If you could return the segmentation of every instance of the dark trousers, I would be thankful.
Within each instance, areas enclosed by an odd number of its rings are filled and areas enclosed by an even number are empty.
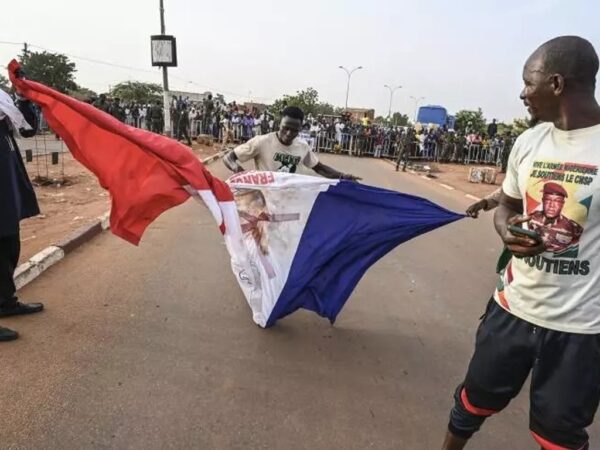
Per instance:
[[[20,238],[19,234],[7,236],[0,236],[0,308],[9,307],[13,305],[16,301],[16,288],[14,282],[13,276],[18,263],[20,252]]]
[[[188,128],[187,126],[182,124],[178,126],[177,135],[176,137],[178,141],[182,139],[182,137],[185,138],[188,144],[191,145],[191,140],[189,135]]]
[[[163,130],[163,125],[161,121],[153,120],[151,122],[151,131],[157,134],[162,134]]]

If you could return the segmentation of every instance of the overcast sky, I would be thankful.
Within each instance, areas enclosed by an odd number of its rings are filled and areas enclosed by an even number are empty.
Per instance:
[[[171,89],[200,92],[211,90],[225,94],[227,100],[270,102],[283,94],[309,87],[315,87],[324,101],[344,106],[347,76],[337,66],[365,66],[352,77],[349,106],[374,107],[378,114],[387,114],[390,95],[384,84],[404,86],[395,94],[393,110],[414,115],[414,102],[409,96],[426,97],[424,103],[444,105],[450,112],[482,106],[486,117],[507,120],[526,115],[518,96],[523,62],[539,44],[558,35],[575,34],[588,38],[600,51],[600,0],[459,0],[410,0],[308,0],[292,2],[265,0],[243,1],[237,0],[213,1],[165,0],[167,33],[177,37],[179,67],[171,70]],[[26,0],[3,7],[0,41],[26,42],[71,55],[77,64],[77,82],[99,93],[123,80],[161,81],[160,72],[150,66],[149,36],[160,32],[158,0],[112,0],[92,1],[70,0]],[[0,60],[4,66],[20,52],[21,46],[0,44]],[[142,70],[118,68],[80,60],[76,56],[109,62]]]

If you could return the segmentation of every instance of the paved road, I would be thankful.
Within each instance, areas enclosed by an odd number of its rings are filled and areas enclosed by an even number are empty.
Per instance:
[[[19,449],[180,449],[439,449],[455,387],[460,382],[472,350],[475,327],[495,283],[494,267],[499,248],[489,216],[476,221],[463,220],[402,245],[373,267],[358,287],[334,326],[312,314],[299,312],[267,331],[253,325],[249,310],[229,270],[227,254],[211,217],[200,205],[190,202],[164,215],[149,231],[138,249],[106,233],[85,246],[22,291],[24,300],[44,299],[48,310],[39,316],[1,321],[21,331],[23,339],[0,347],[0,404],[3,410],[0,431],[0,447]],[[324,159],[340,169],[363,175],[365,182],[428,197],[452,209],[463,210],[469,202],[462,195],[410,174],[398,174],[384,161],[330,157]],[[522,395],[501,415],[491,420],[472,444],[472,449],[536,449],[527,432],[527,395]],[[212,171],[225,174],[219,162]]]

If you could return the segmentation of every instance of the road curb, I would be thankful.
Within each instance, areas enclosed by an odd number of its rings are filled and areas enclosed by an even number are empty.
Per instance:
[[[110,211],[107,211],[95,220],[70,234],[58,242],[44,249],[16,268],[14,276],[15,284],[18,290],[30,283],[52,266],[64,258],[65,256],[110,228]],[[223,151],[202,160],[202,164],[209,164],[221,158],[225,155],[226,151]]]

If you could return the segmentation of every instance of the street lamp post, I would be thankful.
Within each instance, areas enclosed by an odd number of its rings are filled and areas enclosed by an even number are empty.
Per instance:
[[[349,92],[350,86],[350,79],[352,75],[354,72],[363,68],[362,66],[359,66],[351,70],[349,70],[343,66],[339,66],[339,68],[345,71],[347,75],[347,88],[346,97],[345,108],[347,111],[348,107]]]
[[[170,105],[169,90],[168,77],[168,73],[167,66],[162,66],[163,84],[163,110],[164,132],[167,136],[171,136],[172,132],[171,128]],[[160,14],[161,34],[165,35],[165,30],[164,7],[163,0],[160,0],[159,5],[160,10]]]
[[[398,86],[394,87],[393,88],[386,84],[386,85],[383,86],[388,89],[389,89],[390,93],[390,99],[388,115],[388,120],[391,120],[391,113],[393,100],[393,96],[395,91],[402,88],[402,86]]]
[[[425,97],[418,97],[410,96],[410,98],[414,100],[415,104],[414,121],[415,124],[417,121],[417,110],[419,102],[425,99]]]

